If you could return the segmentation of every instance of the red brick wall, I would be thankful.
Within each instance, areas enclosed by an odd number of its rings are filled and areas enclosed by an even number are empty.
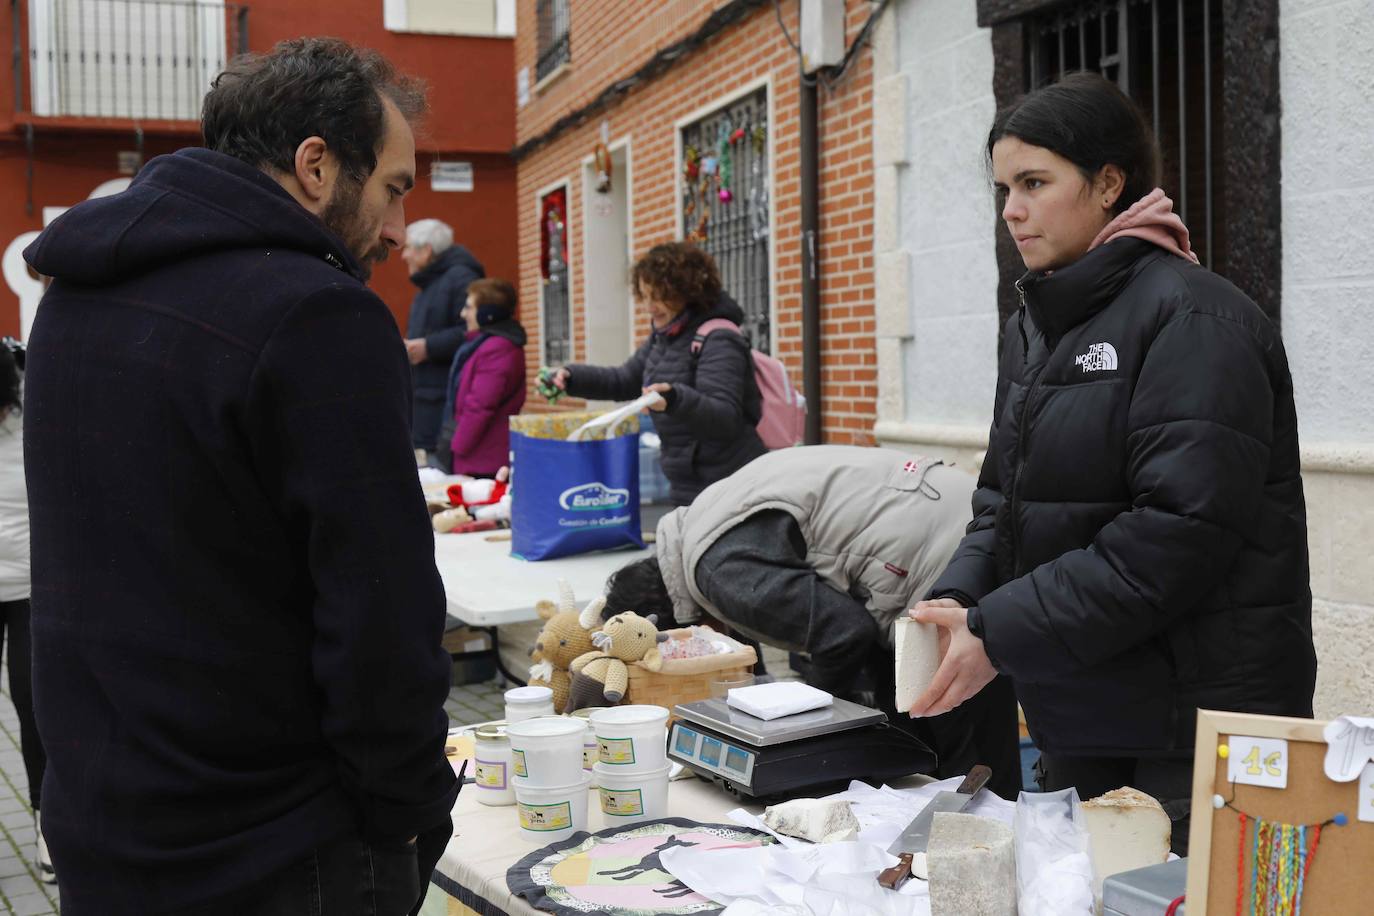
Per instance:
[[[614,105],[521,159],[518,170],[520,285],[524,316],[533,339],[526,353],[532,375],[541,362],[538,323],[540,234],[535,205],[538,190],[561,179],[569,180],[569,226],[576,356],[582,358],[586,308],[582,264],[583,215],[582,160],[593,151],[604,118],[613,141],[628,137],[631,144],[633,251],[638,255],[654,244],[682,237],[676,221],[677,173],[675,123],[770,76],[772,106],[771,135],[775,326],[773,351],[787,364],[795,382],[801,384],[801,267],[797,57],[782,36],[771,4],[765,4],[746,19],[728,28],[651,83],[636,88]],[[820,89],[821,265],[823,428],[826,442],[871,444],[876,395],[871,127],[871,50],[863,50],[839,86]],[[723,1],[580,0],[572,5],[571,65],[517,113],[517,139],[523,143],[601,92],[606,85],[634,71],[662,47],[694,31]],[[535,69],[535,0],[521,0],[518,9],[516,67]],[[870,13],[867,0],[847,0],[847,42],[852,43]],[[784,21],[798,38],[798,3],[783,2]],[[638,317],[636,337],[647,333],[647,319]]]

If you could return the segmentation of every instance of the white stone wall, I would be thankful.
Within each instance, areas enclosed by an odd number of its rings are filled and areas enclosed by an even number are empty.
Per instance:
[[[1322,717],[1348,712],[1374,713],[1374,406],[1374,244],[1368,236],[1374,212],[1374,0],[1280,0],[1283,263],[1282,317],[1285,343],[1293,375],[1303,449],[1319,668],[1316,713]]]
[[[991,414],[997,362],[996,265],[994,249],[995,208],[981,153],[996,108],[992,92],[993,60],[989,30],[978,28],[972,0],[898,0],[884,16],[875,38],[875,201],[879,378],[878,437],[881,441],[914,443],[949,456],[968,458],[981,446]]]

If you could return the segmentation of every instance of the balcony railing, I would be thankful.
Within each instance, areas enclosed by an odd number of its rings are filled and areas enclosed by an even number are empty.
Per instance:
[[[233,55],[248,51],[248,6],[212,0],[23,0],[14,5],[14,76],[16,111],[34,116],[147,120],[197,120],[208,85]]]
[[[536,79],[540,81],[571,60],[570,33],[570,0],[539,0],[536,8],[537,16],[537,46]]]

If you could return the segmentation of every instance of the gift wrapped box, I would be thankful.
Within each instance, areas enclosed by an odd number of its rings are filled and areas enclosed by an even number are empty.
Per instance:
[[[524,414],[510,417],[509,426],[511,432],[521,434],[532,438],[566,440],[571,433],[591,420],[601,415],[604,411],[579,411],[554,413]],[[639,433],[639,415],[631,415],[610,428],[599,428],[588,431],[583,437],[585,441],[594,441]]]

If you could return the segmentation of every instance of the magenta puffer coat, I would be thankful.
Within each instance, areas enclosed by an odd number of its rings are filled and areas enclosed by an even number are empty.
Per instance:
[[[526,400],[526,371],[524,349],[504,337],[493,335],[484,340],[462,368],[454,411],[455,429],[451,440],[453,473],[490,477],[508,463],[509,445],[508,418],[519,413]]]

